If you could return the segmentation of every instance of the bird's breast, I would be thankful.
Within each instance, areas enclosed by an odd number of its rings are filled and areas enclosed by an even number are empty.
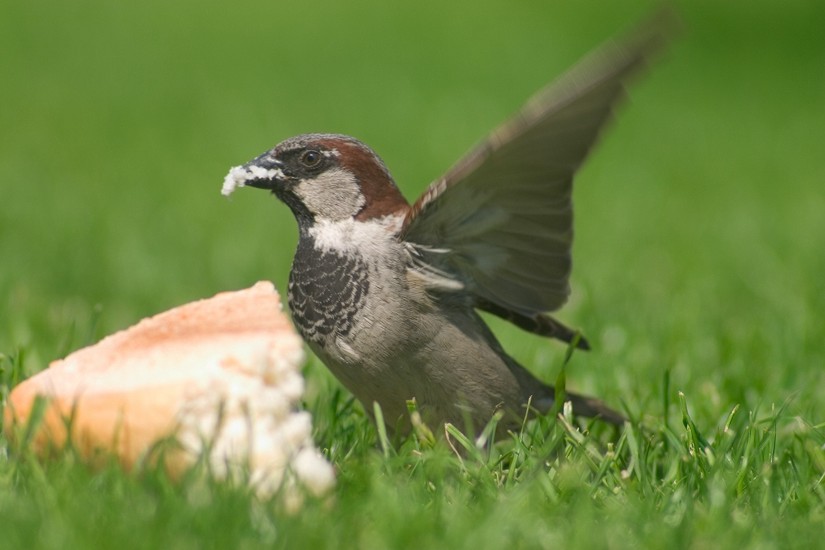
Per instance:
[[[361,255],[354,253],[344,253],[334,250],[318,248],[311,242],[300,242],[291,270],[288,291],[288,301],[294,322],[298,330],[307,341],[323,346],[331,339],[346,337],[352,330],[356,315],[363,306],[370,289],[369,267]]]

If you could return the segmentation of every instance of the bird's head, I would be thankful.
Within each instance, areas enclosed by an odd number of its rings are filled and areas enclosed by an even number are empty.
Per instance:
[[[320,221],[334,222],[349,219],[365,221],[402,213],[408,208],[408,203],[400,192],[383,162],[373,150],[358,140],[347,136],[331,134],[305,134],[288,139],[243,165],[232,168],[224,181],[223,193],[228,196],[236,187],[248,186],[270,190],[292,210],[300,226],[307,228]]]

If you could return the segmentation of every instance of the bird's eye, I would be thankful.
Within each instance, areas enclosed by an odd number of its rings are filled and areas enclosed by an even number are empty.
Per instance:
[[[308,150],[303,153],[301,157],[301,162],[307,167],[311,168],[317,166],[320,162],[322,157],[321,153],[315,150]]]

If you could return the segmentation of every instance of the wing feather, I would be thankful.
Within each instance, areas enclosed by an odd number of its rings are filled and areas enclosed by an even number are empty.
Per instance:
[[[547,324],[541,313],[558,309],[568,299],[573,229],[572,180],[623,94],[625,84],[665,42],[672,22],[672,15],[662,11],[624,40],[610,42],[580,62],[558,81],[539,92],[517,115],[497,129],[426,190],[407,214],[398,237],[420,248],[421,260],[463,284],[455,286],[473,297],[476,306],[506,318],[519,319],[519,326]],[[436,248],[440,253],[427,252]]]

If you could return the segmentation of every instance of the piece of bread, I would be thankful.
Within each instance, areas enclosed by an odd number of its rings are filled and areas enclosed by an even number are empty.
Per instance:
[[[217,477],[228,477],[246,469],[252,482],[261,494],[269,495],[285,483],[293,486],[298,482],[317,495],[329,490],[334,481],[333,470],[312,445],[310,414],[294,410],[304,390],[299,368],[304,356],[302,342],[282,312],[279,297],[271,283],[261,281],[249,289],[226,293],[171,309],[52,363],[49,368],[24,381],[11,392],[3,424],[10,440],[23,433],[38,394],[48,399],[43,420],[38,424],[31,444],[41,456],[64,445],[68,436],[80,455],[93,462],[102,455],[114,454],[126,469],[153,455],[159,441],[171,442],[163,447],[163,464],[173,477],[188,469],[208,448],[210,468]]]

